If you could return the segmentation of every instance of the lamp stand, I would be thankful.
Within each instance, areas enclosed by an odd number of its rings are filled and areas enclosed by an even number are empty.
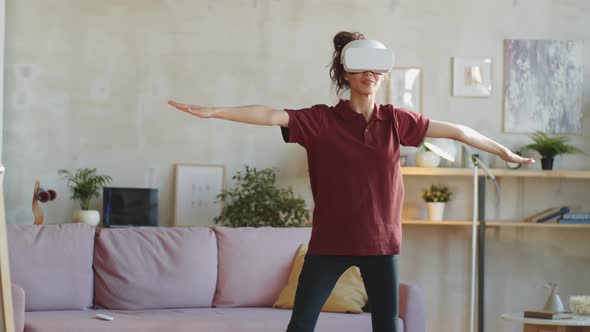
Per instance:
[[[472,226],[472,230],[471,275],[471,281],[470,304],[470,324],[469,331],[474,332],[475,316],[475,290],[476,282],[475,278],[476,266],[477,242],[476,236],[477,234],[478,206],[478,172],[479,160],[476,154],[472,154],[471,157],[473,164],[473,207]]]
[[[484,332],[484,264],[485,226],[485,192],[486,182],[485,176],[479,177],[479,166],[486,172],[488,177],[494,181],[497,191],[497,202],[499,202],[500,188],[494,176],[486,166],[481,161],[478,154],[472,149],[467,144],[462,145],[470,155],[473,165],[473,207],[472,230],[471,284],[470,303],[470,324],[469,331],[474,332],[475,329],[476,289],[477,284],[479,293],[477,306],[478,312],[477,316],[478,320],[479,332]],[[431,142],[425,140],[422,144],[440,156],[450,161],[454,161],[455,157]],[[478,273],[478,279],[476,282],[476,270]]]
[[[499,188],[494,175],[490,171],[479,159],[479,155],[467,148],[471,154],[471,159],[473,163],[473,207],[472,230],[472,247],[471,270],[470,317],[470,325],[469,332],[475,332],[475,312],[476,304],[475,299],[476,285],[478,285],[480,294],[478,304],[479,313],[478,317],[479,321],[479,331],[483,332],[484,328],[483,321],[484,316],[483,307],[483,293],[484,289],[483,280],[483,253],[478,251],[478,238],[480,241],[480,246],[483,247],[485,239],[485,219],[483,213],[485,194],[485,178],[481,179],[482,188],[479,188],[479,166],[487,173],[487,176],[495,182],[498,195],[499,195]],[[479,282],[476,283],[476,271],[479,271]],[[479,238],[478,236],[478,221],[481,221],[480,226]],[[480,189],[482,189],[482,199],[480,202]],[[477,260],[478,252],[480,258],[479,263]],[[476,264],[480,264],[479,268]],[[480,205],[482,209],[480,212]]]

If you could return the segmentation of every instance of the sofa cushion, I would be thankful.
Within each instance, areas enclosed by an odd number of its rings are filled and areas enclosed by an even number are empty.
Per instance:
[[[95,304],[101,307],[113,309],[148,309],[194,307],[211,307],[215,290],[217,275],[217,248],[215,236],[211,229],[203,227],[141,227],[135,228],[101,229],[97,235],[94,261],[95,273]]]
[[[334,288],[322,308],[322,311],[332,312],[355,313],[359,313],[363,312],[362,308],[366,305],[368,298],[361,275],[360,270],[357,266],[351,266],[343,273],[337,281]],[[273,307],[285,309],[292,309],[294,306],[294,301],[299,279],[305,259],[308,248],[306,244],[300,246],[292,266],[287,285],[283,289]]]
[[[26,332],[133,332],[139,331],[148,332],[172,331],[177,332],[192,332],[196,331],[211,332],[285,332],[291,314],[290,310],[267,308],[196,308],[194,309],[172,309],[129,311],[97,311],[93,310],[77,311],[54,311],[26,313]],[[355,315],[336,313],[326,313],[322,312],[318,319],[315,332],[372,332],[370,313],[365,313]],[[113,321],[103,321],[93,318],[97,312],[105,313],[114,317]],[[403,322],[398,320],[399,332],[403,331]]]
[[[27,225],[7,224],[11,277],[11,281],[23,288],[26,295],[25,309],[29,311],[38,310],[57,310],[82,309],[92,305],[93,284],[92,259],[93,252],[95,228],[85,224]]]
[[[239,228],[215,227],[214,230],[217,236],[219,255],[218,285],[215,296],[214,307],[271,307],[287,282],[293,260],[300,245],[309,242],[311,228],[283,228],[263,227],[257,228],[249,227]]]

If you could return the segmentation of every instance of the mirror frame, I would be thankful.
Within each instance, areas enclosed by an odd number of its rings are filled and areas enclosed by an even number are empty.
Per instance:
[[[2,315],[1,319],[2,323],[2,331],[10,332],[14,332],[14,317],[12,297],[11,288],[11,284],[7,238],[4,200],[3,189],[4,175],[5,173],[4,166],[0,163],[0,298]]]
[[[0,166],[2,163],[2,157],[3,131],[3,119],[4,85],[4,64],[5,42],[5,24],[6,12],[5,14],[6,6],[6,0],[0,0]]]
[[[10,272],[9,263],[5,212],[4,197],[4,193],[3,189],[5,169],[0,161],[0,302],[1,308],[0,327],[3,331],[10,332],[14,332],[14,318]],[[0,0],[0,157],[2,153],[3,118],[4,84],[4,63],[5,41],[5,20],[6,0]]]

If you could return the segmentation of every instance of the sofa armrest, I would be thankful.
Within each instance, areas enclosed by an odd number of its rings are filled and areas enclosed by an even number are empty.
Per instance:
[[[425,332],[425,316],[422,290],[418,287],[414,285],[404,283],[400,283],[399,288],[400,295],[399,300],[399,316],[404,322],[404,332]]]
[[[13,284],[11,288],[12,298],[13,304],[14,324],[15,332],[24,332],[25,308],[25,294],[24,289]]]

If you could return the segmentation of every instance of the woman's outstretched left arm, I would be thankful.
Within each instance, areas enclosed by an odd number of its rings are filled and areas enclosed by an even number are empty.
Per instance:
[[[425,137],[440,138],[444,138],[453,139],[487,152],[497,155],[504,160],[510,162],[526,164],[534,163],[536,161],[531,158],[524,158],[514,153],[504,146],[483,135],[471,128],[463,125],[434,120],[430,120],[429,126]]]

